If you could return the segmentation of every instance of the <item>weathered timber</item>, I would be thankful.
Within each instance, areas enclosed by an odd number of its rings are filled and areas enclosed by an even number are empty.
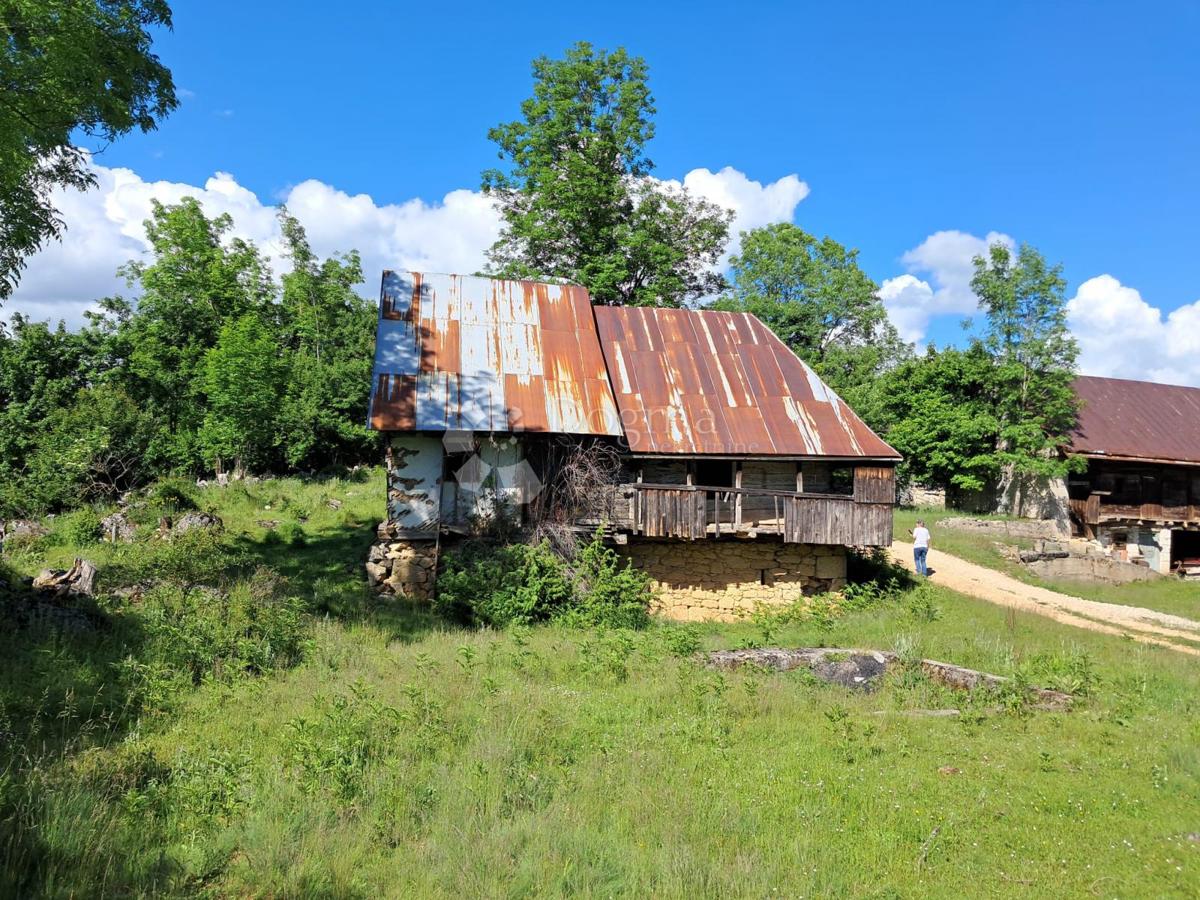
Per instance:
[[[737,502],[733,498],[767,499],[772,505],[772,518],[756,517],[755,533],[779,533],[785,542],[853,546],[888,546],[892,536],[892,502],[861,502],[857,498],[838,494],[820,494],[756,489],[636,483],[623,486],[635,493],[631,531],[650,537],[668,537],[696,540],[711,532],[717,534],[722,520],[728,526],[732,517],[727,511]]]

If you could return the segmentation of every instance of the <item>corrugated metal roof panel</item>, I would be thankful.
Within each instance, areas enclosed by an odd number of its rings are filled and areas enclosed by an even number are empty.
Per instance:
[[[470,277],[387,271],[383,275],[373,377],[370,425],[379,430],[426,430],[541,431],[621,436],[617,407],[610,388],[587,293],[578,287]]]
[[[899,459],[899,455],[880,438],[761,322],[750,314],[599,306],[594,310],[621,417],[631,449],[637,453],[861,457]]]
[[[1079,420],[1072,439],[1072,448],[1075,452],[1126,458],[1200,463],[1200,388],[1080,375],[1073,384],[1081,403]]]

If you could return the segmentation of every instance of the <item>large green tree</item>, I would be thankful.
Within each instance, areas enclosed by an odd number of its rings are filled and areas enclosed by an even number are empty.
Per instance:
[[[609,52],[578,42],[560,60],[541,56],[533,62],[534,94],[521,104],[522,118],[494,127],[488,132],[506,166],[483,172],[483,190],[495,199],[503,218],[503,232],[489,255],[494,273],[508,277],[559,279],[583,284],[598,303],[676,306],[716,291],[723,282],[715,267],[727,240],[732,213],[690,195],[685,189],[665,186],[649,177],[653,167],[645,148],[654,133],[654,102],[648,86],[646,61],[621,49]]]
[[[997,244],[975,260],[972,286],[984,315],[980,330],[965,349],[931,347],[922,355],[904,362],[877,379],[867,404],[868,418],[905,457],[904,472],[918,482],[966,492],[1018,484],[1023,476],[1059,476],[1076,464],[1065,452],[1076,419],[1077,401],[1072,387],[1077,349],[1066,325],[1064,280],[1059,266],[1049,266],[1039,252],[1025,244],[1015,253]]]
[[[928,347],[924,353],[901,362],[876,381],[868,406],[871,423],[904,458],[900,472],[903,480],[960,491],[977,491],[994,482],[1001,470],[997,453],[998,424],[993,407],[995,367],[992,358],[978,341],[965,349]]]
[[[249,312],[223,326],[216,345],[206,352],[203,381],[208,406],[198,435],[207,460],[220,473],[227,465],[239,473],[270,461],[276,440],[276,425],[285,366],[279,344],[260,316]]]
[[[910,352],[888,319],[876,285],[858,265],[857,250],[847,248],[829,237],[819,239],[793,224],[783,222],[742,233],[741,252],[731,259],[731,290],[715,304],[716,308],[750,312],[757,316],[854,406],[868,402],[866,395],[875,379]]]
[[[282,278],[282,342],[286,346],[289,372],[278,416],[280,447],[287,465],[311,469],[368,457],[377,445],[378,435],[366,427],[366,410],[369,396],[376,315],[376,305],[357,296],[352,287],[363,280],[361,263],[357,252],[320,260],[312,251],[303,227],[286,209],[280,210],[280,222],[292,270]]]
[[[61,235],[64,224],[50,197],[55,188],[83,189],[95,184],[86,153],[73,143],[80,135],[105,144],[135,129],[148,132],[177,105],[171,74],[151,51],[151,29],[171,26],[170,8],[161,0],[0,0],[0,300],[8,296],[17,285],[25,260],[47,240]]]
[[[1003,463],[1018,472],[1054,475],[1065,473],[1064,450],[1077,417],[1078,403],[1072,386],[1079,349],[1067,326],[1065,287],[1061,266],[1050,266],[1037,250],[1024,243],[1015,255],[1006,247],[997,243],[989,249],[988,257],[976,257],[972,288],[987,316],[982,342],[993,360],[993,405],[999,432],[997,453]]]
[[[153,258],[128,264],[123,271],[141,294],[134,309],[122,301],[111,301],[106,304],[108,327],[119,353],[128,354],[126,363],[117,374],[131,396],[137,396],[162,423],[148,452],[155,465],[167,468],[195,468],[205,457],[197,435],[207,408],[205,389],[206,354],[216,344],[223,325],[250,313],[272,321],[278,316],[268,265],[254,244],[229,235],[233,222],[227,214],[208,219],[197,200],[190,197],[173,206],[154,205],[152,216],[145,224]]]

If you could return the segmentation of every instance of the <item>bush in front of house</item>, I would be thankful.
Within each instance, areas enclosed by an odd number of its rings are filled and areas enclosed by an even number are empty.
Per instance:
[[[444,615],[461,622],[499,627],[557,620],[573,626],[641,628],[649,622],[648,607],[652,594],[648,576],[625,563],[597,537],[579,551],[574,561],[567,561],[552,551],[549,544],[497,544],[477,541],[443,557],[435,605]]]

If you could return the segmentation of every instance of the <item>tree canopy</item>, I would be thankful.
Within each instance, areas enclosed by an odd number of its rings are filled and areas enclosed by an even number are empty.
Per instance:
[[[714,307],[753,313],[853,405],[865,402],[865,393],[875,378],[910,352],[889,321],[875,284],[858,265],[856,250],[848,249],[830,237],[818,239],[792,223],[781,223],[743,232],[741,252],[730,260],[731,289]]]
[[[171,11],[164,0],[0,0],[0,301],[16,288],[26,258],[63,231],[64,223],[50,199],[54,188],[84,189],[95,184],[86,154],[71,141],[77,132],[105,144],[133,130],[150,131],[178,105],[170,72],[151,51],[153,27],[171,27]]]
[[[1024,244],[1015,255],[1003,245],[993,245],[987,255],[975,258],[972,285],[984,314],[981,331],[964,350],[929,347],[925,354],[903,363],[880,377],[864,410],[869,420],[905,458],[903,469],[914,481],[955,490],[977,491],[997,484],[1005,474],[1060,476],[1075,464],[1065,454],[1078,406],[1072,386],[1077,350],[1066,324],[1064,288],[1060,267],[1050,266],[1036,249]]]
[[[357,254],[320,260],[309,246],[303,227],[284,208],[279,212],[286,249],[294,268],[275,285],[267,261],[253,245],[231,237],[229,217],[208,218],[198,202],[188,197],[175,206],[156,205],[146,226],[151,245],[150,259],[128,264],[123,270],[141,295],[136,303],[119,297],[102,299],[87,326],[76,333],[14,316],[11,334],[0,333],[0,515],[38,513],[110,495],[172,471],[195,474],[216,469],[313,469],[372,458],[378,439],[366,426],[375,305],[356,296],[351,288],[363,278]]]
[[[597,303],[675,306],[718,290],[724,281],[715,269],[727,240],[732,213],[691,195],[682,187],[664,185],[650,177],[653,166],[645,147],[653,136],[655,107],[647,82],[647,63],[621,49],[609,52],[582,42],[570,47],[562,59],[540,57],[533,62],[534,94],[521,104],[522,118],[493,127],[488,134],[506,165],[483,172],[482,189],[496,200],[503,218],[503,231],[488,256],[496,276],[563,280],[585,285]]]
[[[975,258],[972,288],[986,314],[986,328],[981,341],[994,360],[994,403],[999,432],[998,452],[1005,463],[1024,473],[1061,474],[1061,452],[1077,419],[1078,405],[1072,384],[1079,349],[1067,326],[1065,287],[1061,266],[1049,266],[1043,256],[1029,245],[1023,243],[1015,257],[1006,246],[993,244],[987,257]]]

